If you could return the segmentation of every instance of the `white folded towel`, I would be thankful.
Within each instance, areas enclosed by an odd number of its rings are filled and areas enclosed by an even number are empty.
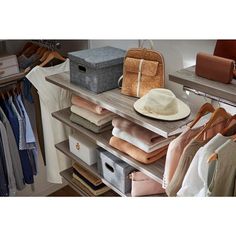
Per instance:
[[[112,131],[113,136],[114,136],[130,143],[147,153],[150,153],[167,145],[176,137],[172,137],[166,138],[160,136],[160,137],[156,139],[154,144],[150,145],[145,144],[144,142],[131,135],[125,131],[123,131],[118,128],[116,128],[114,127]]]

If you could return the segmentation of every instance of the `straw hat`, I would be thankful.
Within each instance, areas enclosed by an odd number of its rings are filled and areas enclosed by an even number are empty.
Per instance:
[[[149,92],[134,103],[134,109],[138,112],[146,116],[157,119],[171,121],[183,119],[189,115],[191,111],[187,104],[178,99],[172,91],[167,89],[157,88],[158,89],[153,89],[149,91]]]

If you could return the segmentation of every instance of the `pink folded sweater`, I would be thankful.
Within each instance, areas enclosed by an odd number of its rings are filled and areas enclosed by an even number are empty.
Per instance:
[[[97,114],[102,114],[109,113],[109,111],[102,107],[87,100],[81,97],[74,95],[72,95],[71,103],[76,106],[88,110]]]
[[[127,154],[138,161],[144,164],[150,164],[165,156],[167,151],[168,146],[163,147],[150,153],[147,153],[143,151],[135,146],[125,141],[114,136],[112,136],[109,142],[110,145],[115,148]]]

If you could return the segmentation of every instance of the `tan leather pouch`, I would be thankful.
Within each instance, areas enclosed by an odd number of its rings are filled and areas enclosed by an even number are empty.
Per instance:
[[[204,53],[198,53],[197,55],[196,62],[196,66],[195,71],[196,75],[197,75],[204,78],[227,84],[231,82],[233,78],[234,65],[235,63],[233,60],[220,57]]]

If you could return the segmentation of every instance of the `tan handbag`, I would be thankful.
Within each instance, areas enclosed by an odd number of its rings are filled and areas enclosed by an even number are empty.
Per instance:
[[[152,89],[157,88],[164,88],[164,60],[162,55],[158,52],[152,49],[142,48],[133,48],[128,50],[124,59],[123,72],[123,77],[121,91],[122,94],[135,97],[141,97],[143,96]]]

